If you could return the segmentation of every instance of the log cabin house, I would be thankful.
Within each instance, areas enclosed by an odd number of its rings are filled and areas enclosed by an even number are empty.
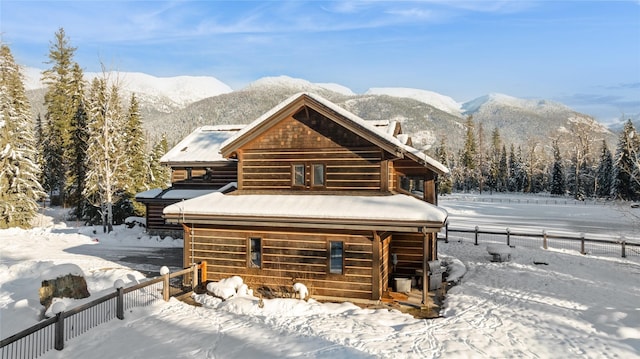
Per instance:
[[[215,192],[168,206],[164,209],[165,221],[184,226],[184,265],[207,261],[207,278],[215,281],[238,274],[252,287],[278,288],[300,282],[305,284],[314,298],[332,300],[377,301],[390,289],[392,277],[428,273],[428,261],[437,260],[437,234],[446,222],[447,212],[437,206],[437,178],[449,171],[446,167],[398,138],[395,125],[382,129],[315,94],[301,93],[289,98],[219,145],[221,157],[237,163],[237,190],[226,194]],[[428,281],[422,281],[423,304],[428,291]]]
[[[154,235],[169,236],[182,239],[183,229],[179,224],[167,223],[163,217],[162,212],[166,206],[188,199],[215,192],[227,193],[236,189],[235,183],[237,178],[237,161],[233,159],[227,159],[222,157],[219,152],[220,146],[223,142],[236,134],[245,125],[219,125],[215,126],[203,126],[196,129],[165,154],[160,160],[161,164],[171,168],[171,187],[164,189],[157,188],[136,194],[136,201],[143,203],[146,208],[146,217],[147,233]]]

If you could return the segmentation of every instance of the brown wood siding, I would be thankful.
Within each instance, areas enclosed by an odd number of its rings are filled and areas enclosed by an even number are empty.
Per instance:
[[[171,180],[172,184],[185,181],[187,178],[187,170],[183,168],[172,168],[171,176]]]
[[[293,149],[316,149],[345,147],[349,148],[368,147],[374,146],[371,142],[355,134],[334,121],[323,116],[312,109],[304,107],[295,114],[280,121],[258,137],[242,148],[247,149],[280,149],[284,148]]]
[[[310,186],[298,188],[335,191],[355,190],[374,191],[379,192],[382,187],[380,163],[383,157],[383,151],[367,140],[354,134],[349,130],[309,108],[303,107],[297,113],[282,120],[274,125],[259,137],[245,145],[237,154],[242,167],[238,169],[239,187],[243,190],[292,190],[291,169],[292,164],[325,164],[326,185],[318,189]]]
[[[332,296],[351,298],[372,299],[372,237],[363,235],[341,234],[323,234],[299,232],[284,232],[264,230],[252,231],[237,229],[219,229],[197,225],[192,231],[193,239],[193,247],[190,238],[185,233],[185,266],[192,262],[192,257],[195,262],[207,260],[207,278],[216,281],[238,274],[253,289],[263,286],[277,287],[284,286],[290,288],[295,281],[303,282],[309,289],[311,295]],[[328,241],[344,241],[344,275],[328,274]],[[248,239],[252,237],[262,238],[262,268],[248,268],[247,261]]]
[[[381,174],[380,169],[381,151],[375,147],[355,149],[338,149],[332,148],[309,151],[290,150],[286,151],[280,150],[243,150],[241,183],[243,190],[280,190],[292,188],[292,164],[325,164],[326,183],[322,190],[338,191],[343,190],[357,190],[380,191],[381,187]],[[310,178],[309,172],[306,178]]]
[[[178,167],[172,168],[172,174],[171,179],[173,187],[179,187],[186,186],[194,188],[207,187],[219,188],[231,182],[237,182],[237,161],[225,161],[221,163],[204,167],[192,167],[191,172],[191,179],[188,178],[188,172],[186,167]]]
[[[178,202],[173,200],[173,202],[153,203],[148,203],[146,207],[147,207],[147,229],[181,229],[181,225],[167,224],[163,217],[163,211],[165,207],[169,205]]]
[[[395,274],[410,275],[414,275],[416,269],[420,269],[423,268],[423,246],[424,234],[414,234],[394,233],[389,248],[390,252],[397,254],[398,263],[396,267]]]

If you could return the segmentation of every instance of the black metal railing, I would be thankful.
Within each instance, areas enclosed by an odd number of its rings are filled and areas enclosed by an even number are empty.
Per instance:
[[[118,288],[113,292],[92,301],[69,310],[58,313],[53,317],[44,320],[33,326],[0,341],[0,359],[32,359],[40,356],[52,349],[62,350],[66,341],[74,338],[99,325],[116,318],[124,320],[124,312],[135,307],[144,307],[161,300],[168,301],[171,296],[177,296],[188,292],[197,286],[199,281],[202,282],[206,281],[206,263],[203,262],[188,268],[151,279],[127,288]],[[170,279],[182,277],[179,284],[180,288],[171,290]],[[181,283],[188,283],[191,285],[185,287]]]

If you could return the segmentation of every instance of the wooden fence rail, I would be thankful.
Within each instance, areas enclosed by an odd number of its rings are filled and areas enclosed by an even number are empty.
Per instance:
[[[186,293],[206,281],[206,263],[202,262],[189,268],[159,276],[127,288],[119,287],[113,292],[67,311],[63,311],[50,318],[44,320],[31,327],[4,339],[0,340],[0,359],[31,359],[39,357],[51,349],[62,350],[66,341],[84,333],[94,327],[116,318],[123,320],[125,311],[132,308],[147,306],[159,300],[168,301],[170,297]],[[181,291],[171,292],[170,279],[182,277],[182,283],[188,283],[189,286],[180,285]]]
[[[615,239],[604,239],[588,238],[585,234],[571,235],[551,234],[544,230],[539,233],[515,232],[507,228],[504,230],[481,230],[477,225],[474,229],[454,228],[450,228],[448,222],[444,229],[444,238],[439,238],[448,243],[452,236],[456,234],[455,239],[459,241],[472,240],[475,245],[479,245],[481,235],[482,239],[485,243],[503,243],[509,246],[521,245],[526,247],[547,249],[551,248],[562,249],[575,249],[584,255],[588,254],[607,255],[615,255],[624,258],[628,256],[640,256],[640,243],[632,242],[627,241],[623,236]]]

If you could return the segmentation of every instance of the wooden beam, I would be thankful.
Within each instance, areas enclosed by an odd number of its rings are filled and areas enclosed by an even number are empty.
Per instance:
[[[422,296],[422,305],[426,305],[427,302],[429,285],[428,280],[429,276],[428,275],[429,266],[428,266],[429,240],[429,233],[423,233],[423,263]]]
[[[387,160],[382,160],[380,163],[380,186],[381,191],[385,192],[389,191],[389,161]]]
[[[381,283],[381,262],[380,249],[381,239],[377,231],[373,231],[372,256],[371,275],[372,273],[372,290],[371,299],[374,300],[382,298]]]
[[[242,190],[244,185],[243,182],[244,182],[243,178],[244,156],[243,152],[240,148],[236,151],[237,161],[238,159],[237,172],[237,190],[241,191]]]

